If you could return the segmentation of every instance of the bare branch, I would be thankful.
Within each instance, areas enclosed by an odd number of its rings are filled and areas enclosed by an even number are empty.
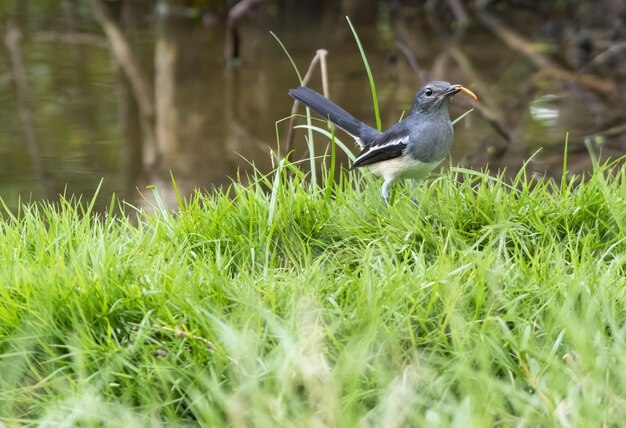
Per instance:
[[[614,83],[590,74],[578,75],[572,71],[564,69],[549,58],[539,52],[527,41],[520,35],[503,25],[497,18],[481,9],[477,14],[481,22],[488,28],[508,46],[512,49],[520,53],[530,60],[535,66],[547,74],[559,79],[570,81],[577,81],[578,84],[589,89],[606,94],[615,93],[615,87]]]
[[[231,64],[239,58],[240,36],[238,26],[238,22],[256,6],[264,0],[242,0],[237,3],[229,10],[227,18],[227,31],[225,43],[225,55],[229,64]]]
[[[409,47],[405,43],[401,41],[397,41],[396,46],[404,55],[413,71],[418,78],[420,82],[420,84],[425,83],[428,79],[428,73],[420,67],[415,56]]]
[[[319,49],[312,60],[302,81],[302,86],[306,86],[312,76],[314,68],[319,61],[321,64],[322,83],[323,89],[323,95],[328,98],[329,97],[328,82],[326,63],[326,58],[328,51],[324,49]],[[297,109],[300,104],[298,101],[294,101],[291,112],[290,120],[288,126],[288,133],[286,139],[286,153],[288,153],[292,150],[293,140],[293,128],[296,118]]]

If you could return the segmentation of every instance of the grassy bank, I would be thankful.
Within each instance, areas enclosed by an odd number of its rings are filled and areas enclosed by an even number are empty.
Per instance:
[[[420,207],[413,205],[406,188],[398,192],[390,210],[385,209],[376,181],[356,172],[349,187],[345,176],[311,191],[294,167],[286,165],[248,187],[233,185],[234,198],[198,195],[182,204],[178,215],[161,209],[141,215],[137,226],[127,219],[96,214],[70,203],[30,206],[0,222],[0,418],[8,427],[34,421],[51,426],[164,426],[201,423],[210,426],[386,426],[603,426],[620,425],[626,417],[626,295],[626,174],[622,168],[607,180],[599,170],[584,182],[533,182],[521,173],[512,185],[484,174],[454,169],[416,187]]]

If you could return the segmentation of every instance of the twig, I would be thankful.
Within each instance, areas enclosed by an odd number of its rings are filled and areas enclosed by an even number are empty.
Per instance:
[[[417,76],[421,84],[428,80],[428,73],[420,68],[415,56],[409,47],[403,42],[398,40],[396,43],[396,47],[403,53],[415,75]]]
[[[462,3],[458,0],[447,0],[448,5],[452,11],[455,16],[456,20],[462,25],[466,25],[469,21],[468,16]]]
[[[580,76],[586,73],[590,69],[601,63],[605,62],[613,55],[625,49],[626,49],[626,42],[620,42],[622,43],[613,44],[593,58],[579,70],[576,76],[576,80],[580,78]]]
[[[430,72],[430,78],[435,79],[443,78],[446,74],[448,68],[448,64],[451,57],[450,53],[451,49],[459,45],[462,40],[465,36],[465,26],[461,25],[457,27],[451,36],[448,33],[447,27],[438,20],[431,9],[429,13],[427,14],[428,22],[431,26],[445,43],[445,47],[434,60]]]
[[[322,83],[322,88],[324,96],[328,98],[329,96],[329,89],[327,71],[327,65],[326,58],[328,53],[325,49],[321,49],[316,52],[320,57],[320,68]]]
[[[478,16],[481,22],[497,36],[508,46],[517,52],[521,53],[531,61],[537,68],[557,68],[556,64],[548,58],[534,49],[532,45],[525,40],[522,36],[507,28],[494,16],[484,11],[479,11]]]
[[[591,75],[578,75],[572,71],[568,70],[562,68],[549,58],[534,49],[530,43],[525,40],[522,36],[507,28],[495,17],[481,9],[477,14],[481,22],[506,44],[512,49],[520,53],[530,60],[537,68],[548,74],[560,79],[572,81],[577,81],[580,85],[605,94],[609,94],[615,92],[615,85],[611,82],[604,80],[597,76]]]
[[[7,31],[5,37],[5,43],[8,49],[12,66],[12,75],[15,86],[16,97],[21,121],[25,132],[27,148],[34,168],[36,170],[44,195],[48,198],[52,197],[54,193],[54,187],[50,175],[42,158],[36,131],[34,115],[29,100],[29,90],[27,82],[25,78],[25,72],[20,45],[21,33],[14,23],[9,21],[7,25]]]
[[[174,334],[177,337],[182,337],[188,339],[192,339],[203,343],[211,350],[216,351],[217,347],[214,343],[205,338],[200,336],[194,335],[179,328],[178,327],[174,328],[157,324],[152,327],[167,332]]]
[[[491,95],[487,85],[483,82],[479,75],[475,70],[470,60],[457,46],[451,48],[450,52],[452,57],[457,63],[466,76],[476,85],[480,94],[481,103],[471,102],[472,106],[476,109],[485,121],[499,134],[505,139],[508,144],[512,139],[511,134],[505,124],[505,120],[499,109],[496,101]]]
[[[308,68],[306,73],[302,80],[302,86],[306,86],[312,76],[314,68],[319,61],[321,65],[323,95],[328,98],[329,96],[327,71],[326,62],[326,58],[328,51],[324,49],[318,49]],[[296,118],[296,114],[300,103],[298,101],[294,101],[291,112],[286,139],[286,153],[288,153],[292,150],[293,142],[293,129]]]
[[[329,97],[327,77],[323,74],[327,72],[326,67],[326,58],[328,51],[324,49],[319,49],[316,51],[316,55],[310,65],[303,79],[303,85],[307,84],[311,78],[317,61],[324,64],[321,68],[323,87],[323,94],[325,97]]]
[[[594,133],[595,134],[586,135],[585,138],[594,139],[598,137],[613,137],[618,136],[626,132],[626,124],[622,124]]]
[[[237,23],[255,6],[259,4],[263,0],[242,0],[237,3],[229,10],[227,18],[227,32],[225,42],[225,54],[228,64],[231,65],[240,57],[240,35]]]

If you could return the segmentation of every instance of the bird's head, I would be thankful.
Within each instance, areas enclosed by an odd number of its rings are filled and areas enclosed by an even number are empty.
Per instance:
[[[453,96],[459,92],[463,92],[470,96],[472,99],[477,100],[476,95],[466,88],[459,84],[451,84],[445,81],[432,81],[423,85],[418,91],[411,111],[417,113],[422,113],[436,111],[440,109],[447,109],[449,103]]]

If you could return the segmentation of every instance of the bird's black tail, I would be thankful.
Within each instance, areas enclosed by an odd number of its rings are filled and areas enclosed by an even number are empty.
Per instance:
[[[361,147],[366,147],[381,134],[379,131],[365,124],[325,97],[311,89],[306,87],[297,87],[299,88],[289,90],[289,95],[329,120],[338,127],[342,129],[353,137]]]

